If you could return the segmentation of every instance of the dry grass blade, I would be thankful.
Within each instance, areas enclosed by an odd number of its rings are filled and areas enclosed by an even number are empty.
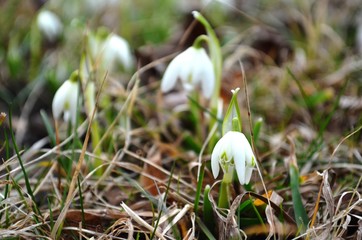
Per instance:
[[[330,158],[330,162],[331,162],[334,156],[338,149],[344,141],[351,137],[352,136],[357,133],[361,130],[362,130],[362,126],[359,126],[358,128],[349,134],[340,141],[333,151],[333,152]]]
[[[130,217],[143,227],[150,231],[150,232],[154,232],[157,237],[163,240],[166,240],[163,235],[160,231],[159,229],[156,229],[150,225],[140,217],[139,217],[137,213],[136,213],[131,209],[124,203],[121,203],[121,207],[125,210]]]
[[[194,240],[195,238],[195,215],[192,211],[191,216],[191,222],[192,226],[188,231],[184,238],[182,239],[185,240]]]
[[[326,77],[324,81],[325,84],[330,86],[331,85],[339,84],[346,79],[347,76],[353,72],[360,71],[362,68],[362,60],[360,59],[353,59],[344,64],[339,70],[332,74]]]
[[[323,186],[322,190],[324,198],[326,202],[326,203],[330,218],[330,222],[332,220],[332,216],[334,216],[334,202],[333,195],[330,184],[329,183],[329,177],[328,170],[324,170],[323,175]]]
[[[91,127],[97,108],[99,98],[101,90],[100,92],[99,90],[96,100],[96,106],[94,107],[92,115],[90,119],[89,118],[88,126],[85,138],[80,156],[70,184],[67,197],[63,208],[58,218],[55,223],[51,232],[51,237],[55,239],[57,238],[57,233],[63,222],[70,205],[74,198],[77,192],[76,189],[76,184],[78,180],[78,176],[79,176],[84,159],[90,136]],[[101,89],[107,77],[107,75],[105,75],[104,80],[103,78]]]
[[[178,222],[181,218],[185,216],[185,215],[191,208],[192,207],[188,204],[186,204],[173,219],[164,229],[162,233],[164,235]],[[161,224],[161,221],[160,222]]]

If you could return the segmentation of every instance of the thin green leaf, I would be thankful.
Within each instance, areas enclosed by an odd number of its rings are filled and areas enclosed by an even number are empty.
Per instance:
[[[207,239],[212,240],[216,240],[216,239],[212,234],[205,224],[201,221],[201,219],[197,217],[196,220],[197,225],[198,225],[204,234],[206,235]]]
[[[203,214],[203,221],[210,232],[210,234],[214,235],[215,236],[216,225],[211,201],[209,199],[210,186],[208,185],[206,185],[204,191],[204,195]]]
[[[228,108],[226,112],[222,126],[222,135],[225,135],[228,131],[237,130],[241,131],[242,129],[242,125],[240,113],[240,110],[237,99],[237,93],[238,93],[240,89],[238,88],[232,91],[233,95]]]
[[[13,145],[15,151],[22,171],[24,175],[24,178],[27,191],[31,198],[33,202],[32,206],[34,211],[37,214],[34,214],[34,219],[38,224],[39,222],[38,215],[42,216],[41,215],[41,213],[36,203],[35,199],[30,183],[26,170],[22,162],[22,161],[16,142],[13,130],[12,121],[12,109],[10,105],[9,110],[9,124],[11,136],[11,138]]]
[[[44,123],[46,129],[51,142],[52,146],[54,146],[56,145],[56,141],[55,132],[53,128],[51,123],[47,114],[44,110],[40,110],[40,114]]]

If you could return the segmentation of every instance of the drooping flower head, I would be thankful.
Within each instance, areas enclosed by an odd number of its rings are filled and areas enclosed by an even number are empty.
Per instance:
[[[176,84],[178,79],[180,79],[185,90],[188,91],[192,91],[196,86],[201,85],[201,89],[203,94],[206,98],[210,98],[213,93],[215,85],[215,76],[212,62],[211,61],[204,48],[199,48],[192,46],[187,49],[175,57],[171,62],[167,68],[162,79],[161,85],[161,89],[163,92],[167,92],[174,88]]]
[[[127,70],[131,69],[133,66],[133,57],[128,42],[123,38],[116,34],[111,34],[105,41],[103,44],[103,60],[107,63],[111,65],[110,68],[117,64],[121,64]]]
[[[77,104],[79,92],[78,71],[72,73],[71,77],[62,84],[55,94],[52,104],[53,117],[57,120],[61,117],[63,112],[63,118],[65,122],[71,121],[74,127],[76,122],[77,110]]]
[[[248,141],[243,133],[236,131],[229,131],[217,142],[213,150],[211,157],[211,164],[212,172],[215,179],[219,174],[220,168],[220,164],[224,174],[224,181],[230,182],[232,181],[233,173],[234,169],[236,169],[237,175],[241,185],[248,184],[251,178],[252,172],[255,165],[255,157],[251,147]]]
[[[37,23],[38,27],[41,32],[49,41],[53,41],[57,39],[61,34],[63,30],[63,25],[58,16],[54,13],[48,10],[43,10],[38,14],[37,19]]]
[[[117,69],[117,67],[122,67],[126,70],[130,70],[134,65],[134,58],[130,47],[128,43],[125,39],[118,35],[114,33],[109,34],[108,30],[104,28],[99,28],[95,34],[91,33],[88,40],[90,52],[93,59],[100,63],[101,67],[106,70],[113,71]]]

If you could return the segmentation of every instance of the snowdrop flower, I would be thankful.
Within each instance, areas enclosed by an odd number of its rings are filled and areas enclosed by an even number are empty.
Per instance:
[[[210,98],[213,93],[215,84],[215,76],[214,72],[213,65],[205,50],[205,49],[192,46],[187,49],[174,58],[168,66],[162,79],[161,86],[161,90],[164,92],[170,91],[176,84],[179,77],[183,86],[186,91],[190,91],[194,89],[197,85],[201,84],[202,93],[206,98]]]
[[[37,24],[39,29],[42,33],[49,41],[53,41],[57,39],[61,34],[63,30],[63,26],[58,16],[52,12],[47,10],[42,10],[38,15],[37,20]]]
[[[240,184],[244,185],[249,183],[251,176],[253,168],[255,165],[255,157],[248,141],[243,133],[235,131],[229,131],[217,142],[213,150],[211,157],[211,165],[212,171],[214,178],[217,178],[220,168],[219,163],[224,173],[224,177],[223,181],[230,182],[232,181],[233,173],[235,167]]]
[[[79,92],[79,85],[77,80],[78,76],[78,72],[76,71],[71,75],[70,79],[66,80],[57,91],[53,99],[52,106],[53,116],[56,120],[60,118],[61,114],[64,112],[63,118],[65,122],[71,121],[74,127],[76,122],[77,110],[77,104]]]
[[[128,70],[132,68],[133,66],[133,57],[128,42],[123,38],[116,34],[111,34],[105,41],[102,46],[103,46],[101,51],[103,51],[102,54],[103,60],[105,65],[108,65],[107,68],[112,69],[116,64],[120,64],[125,67],[124,68]]]

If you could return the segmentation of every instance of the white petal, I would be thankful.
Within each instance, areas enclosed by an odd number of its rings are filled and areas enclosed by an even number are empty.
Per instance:
[[[68,92],[71,87],[71,84],[69,80],[66,80],[59,88],[55,94],[54,98],[53,99],[52,106],[53,116],[55,119],[59,119],[60,116],[64,110],[65,106],[68,96]]]
[[[255,159],[255,157],[250,144],[244,134],[243,135],[243,147],[245,152],[246,164],[246,165],[251,167],[253,166],[253,162]]]
[[[204,61],[204,66],[203,71],[204,69],[203,76],[201,82],[201,87],[203,95],[207,98],[210,98],[212,95],[214,91],[215,85],[215,75],[214,71],[213,66],[210,59]]]
[[[241,185],[243,185],[245,181],[245,168],[246,170],[245,161],[245,154],[241,145],[240,142],[235,142],[233,146],[234,154],[234,158],[235,166],[238,178]]]
[[[65,110],[63,116],[63,118],[64,122],[68,123],[71,117],[71,114],[69,110]]]
[[[194,47],[190,47],[190,52],[192,55],[190,53],[189,65],[190,65],[190,69],[192,76],[192,84],[195,86],[199,84],[201,82],[203,70],[204,69],[203,62],[205,60],[204,55],[205,51],[202,47],[198,49]]]
[[[247,167],[246,166],[245,175],[245,180],[244,178],[245,184],[248,184],[250,181],[252,174],[253,168]]]
[[[74,127],[76,121],[78,101],[78,97],[79,87],[78,82],[71,82],[72,86],[68,94],[68,100],[70,116],[70,119]]]
[[[194,85],[199,84],[201,84],[201,87],[203,94],[206,98],[210,98],[213,92],[215,79],[214,71],[212,63],[206,52],[204,48],[198,48],[200,49],[196,49],[197,53],[195,59],[194,58],[195,61],[193,65],[195,70],[194,71],[194,82],[193,80]]]
[[[217,178],[219,174],[220,168],[219,164],[220,158],[222,154],[224,144],[223,143],[223,138],[221,138],[216,144],[213,150],[211,157],[211,167],[213,175],[215,179]]]
[[[194,70],[196,61],[195,60],[196,56],[195,55],[195,49],[192,47],[190,47],[187,49],[179,55],[178,63],[180,69],[179,76],[182,82],[183,86],[186,91],[191,91],[193,90],[195,86],[194,81]]]
[[[114,58],[122,64],[126,69],[130,69],[133,65],[133,59],[129,45],[127,41],[121,37],[115,34],[112,34],[110,38],[106,48],[107,53],[105,54],[114,54]]]
[[[245,137],[243,133],[235,131],[228,131],[224,136],[224,137],[228,137],[229,141],[229,144],[231,148],[233,158],[234,158],[235,167],[238,177],[240,184],[244,185],[245,179],[245,170],[246,166],[245,162],[244,141]]]
[[[171,89],[175,87],[177,80],[179,78],[180,68],[178,55],[176,58],[171,61],[167,68],[161,81],[161,91],[163,92],[167,92],[171,90]]]
[[[39,13],[37,20],[38,27],[43,34],[45,35],[48,40],[53,41],[60,35],[63,29],[63,26],[60,20],[57,15],[52,12],[47,10],[44,10]]]
[[[192,57],[192,51],[189,50],[192,48],[188,48],[188,49],[184,51],[175,57],[170,63],[166,70],[162,79],[161,86],[161,88],[162,92],[166,92],[171,90],[175,86],[178,79],[179,77],[184,85],[187,82],[191,72],[190,64],[189,64]]]

